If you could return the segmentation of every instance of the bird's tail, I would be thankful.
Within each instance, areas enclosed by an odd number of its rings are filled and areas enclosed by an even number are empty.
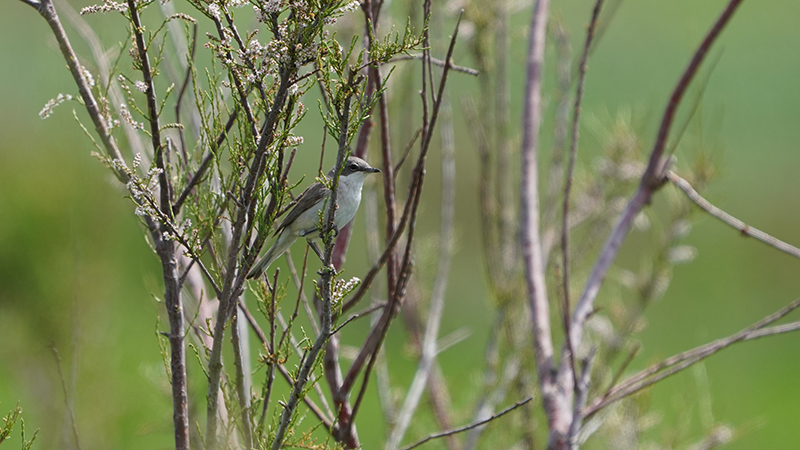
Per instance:
[[[284,228],[275,241],[263,257],[254,264],[247,276],[247,278],[255,278],[259,276],[279,257],[293,244],[296,238],[290,230]]]

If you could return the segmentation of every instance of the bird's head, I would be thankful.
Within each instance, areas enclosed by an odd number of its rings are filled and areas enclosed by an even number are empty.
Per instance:
[[[347,160],[341,173],[340,177],[357,176],[362,179],[368,174],[381,172],[380,170],[369,165],[367,162],[360,158],[355,156],[350,156]]]

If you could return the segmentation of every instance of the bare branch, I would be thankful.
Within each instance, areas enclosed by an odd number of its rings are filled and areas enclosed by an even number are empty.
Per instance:
[[[800,249],[747,224],[714,205],[704,198],[693,188],[689,182],[670,170],[666,175],[670,181],[683,191],[691,201],[717,219],[739,231],[743,236],[752,237],[768,245],[795,257],[800,258]]]
[[[159,172],[158,179],[160,199],[158,211],[169,220],[161,220],[158,230],[150,229],[154,239],[156,251],[161,261],[165,293],[165,302],[170,325],[169,337],[171,352],[171,381],[173,404],[174,437],[177,450],[188,450],[190,446],[189,433],[188,400],[185,355],[184,332],[184,320],[180,285],[174,241],[167,239],[166,235],[170,228],[169,222],[173,219],[172,200],[172,187],[164,157],[164,147],[161,141],[161,129],[159,123],[159,109],[153,79],[154,70],[151,65],[138,10],[134,0],[128,0],[127,2],[143,78],[146,88],[147,109],[153,150]]]
[[[443,94],[440,99],[444,104],[441,110],[442,122],[442,201],[441,226],[439,244],[439,261],[436,276],[432,290],[429,311],[421,347],[421,355],[417,370],[410,386],[404,402],[397,416],[394,427],[390,433],[386,447],[392,450],[398,448],[416,410],[435,363],[439,349],[437,344],[439,329],[444,308],[445,293],[450,267],[450,261],[452,253],[452,238],[455,202],[455,175],[454,142],[450,107]]]
[[[333,329],[331,333],[332,335],[336,334],[348,324],[353,321],[385,307],[387,304],[386,302],[382,302],[374,305],[370,307],[363,311],[358,312],[353,314],[349,317],[343,322],[334,329]]]
[[[455,65],[451,60],[449,64],[446,64],[445,61],[441,60],[431,57],[430,60],[431,63],[439,67],[445,67],[445,65],[448,65],[451,70],[468,74],[468,75],[477,76],[481,74],[478,70],[467,67]],[[424,55],[401,55],[390,60],[389,63],[406,60],[422,60]]]
[[[676,86],[668,103],[662,119],[659,133],[650,156],[650,160],[641,180],[638,190],[628,203],[612,233],[603,247],[573,314],[571,326],[571,340],[573,346],[580,346],[585,322],[593,309],[593,304],[609,268],[613,262],[634,219],[650,200],[654,192],[662,186],[665,179],[664,169],[661,162],[667,139],[674,115],[690,82],[698,70],[709,49],[730,19],[742,0],[731,0],[699,46]]]
[[[54,355],[56,361],[57,369],[65,398],[65,405],[69,418],[75,446],[79,450],[81,450],[74,407],[73,403],[70,399],[69,391],[67,387],[67,383],[63,371],[61,358],[55,344],[51,343],[50,348]]]
[[[562,365],[562,368],[567,368],[572,374],[574,390],[578,390],[578,377],[575,366],[575,359],[574,344],[571,340],[570,325],[570,287],[569,278],[570,270],[569,247],[569,205],[574,173],[574,168],[577,155],[581,106],[583,98],[587,64],[599,16],[604,0],[596,0],[587,34],[579,67],[579,73],[571,127],[571,140],[568,159],[567,172],[565,176],[561,236],[563,297],[562,314],[563,325],[567,339],[565,339],[567,354],[570,366]]]
[[[420,446],[431,440],[455,434],[472,429],[473,428],[481,426],[494,420],[530,402],[534,397],[530,397],[517,403],[494,415],[487,419],[483,420],[455,429],[432,435],[420,441],[402,449],[403,450],[409,450]]]
[[[550,431],[548,448],[563,448],[566,444],[566,438],[571,421],[571,410],[566,393],[559,393],[556,383],[552,337],[550,323],[550,313],[545,282],[545,266],[542,256],[541,237],[539,225],[539,206],[537,154],[540,126],[542,119],[542,92],[546,29],[549,0],[538,0],[533,9],[527,58],[527,76],[523,109],[522,168],[521,207],[521,242],[528,301],[531,309],[534,352],[543,404]]]
[[[762,337],[794,331],[800,329],[800,322],[796,322],[769,328],[765,327],[783,317],[800,306],[800,297],[783,308],[735,334],[695,348],[669,358],[638,373],[627,379],[618,386],[613,387],[601,397],[594,400],[591,405],[583,409],[583,416],[587,417],[612,403],[635,393],[700,361],[736,343]]]

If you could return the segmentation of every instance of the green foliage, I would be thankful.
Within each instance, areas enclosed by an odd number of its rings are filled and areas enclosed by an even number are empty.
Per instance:
[[[21,437],[21,450],[29,450],[31,447],[38,434],[39,430],[36,430],[30,440],[26,439],[24,419],[21,418],[22,410],[18,402],[14,409],[13,409],[2,418],[2,426],[0,429],[0,445],[10,437],[14,427],[18,421],[20,423]]]

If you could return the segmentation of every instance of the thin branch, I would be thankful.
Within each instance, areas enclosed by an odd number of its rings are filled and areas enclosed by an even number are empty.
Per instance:
[[[367,275],[353,298],[343,306],[343,310],[352,305],[363,295],[377,270],[388,258],[398,239],[407,218],[410,230],[407,238],[406,253],[394,292],[401,292],[410,272],[410,244],[414,238],[412,228],[414,224],[424,178],[425,159],[430,145],[432,131],[435,125],[441,103],[439,100],[435,105],[427,130],[422,142],[421,151],[416,164],[409,189],[409,196],[405,206],[403,216],[386,250],[379,261]],[[375,326],[370,333],[345,378],[339,395],[343,395],[349,392],[355,382],[356,377],[368,359],[373,360],[385,336],[392,318],[400,304],[391,304],[396,296],[389,297],[390,304],[385,310]],[[451,59],[458,33],[458,29],[463,13],[463,9],[459,16],[448,50],[447,59]],[[437,98],[441,99],[446,83],[449,70],[446,65],[439,86],[439,94]]]
[[[712,45],[725,27],[740,4],[743,0],[731,0],[698,48],[675,88],[663,116],[656,141],[650,157],[643,181],[647,183],[653,188],[659,187],[662,182],[662,158],[666,145],[674,116],[685,92],[705,58]]]
[[[778,311],[762,319],[750,326],[735,334],[695,348],[666,359],[628,378],[618,386],[611,389],[602,396],[594,400],[591,405],[583,409],[583,416],[587,417],[612,403],[635,393],[696,363],[714,354],[739,342],[799,330],[800,321],[768,328],[766,326],[782,318],[800,306],[800,297]]]
[[[410,450],[426,443],[431,440],[463,432],[483,425],[503,416],[504,415],[526,404],[533,400],[533,397],[529,397],[484,420],[478,421],[462,427],[429,436],[422,440],[402,449],[403,450]]]
[[[186,199],[193,189],[198,184],[205,173],[214,157],[217,150],[224,141],[237,118],[239,109],[238,106],[235,106],[227,121],[224,128],[216,138],[214,145],[206,154],[202,162],[181,193],[173,206],[173,213],[177,215]]]
[[[280,69],[280,83],[273,102],[265,120],[262,134],[250,165],[250,170],[237,205],[236,218],[232,225],[231,241],[228,251],[223,288],[214,331],[214,340],[208,362],[209,378],[207,402],[206,444],[212,450],[217,447],[217,422],[218,396],[222,367],[222,345],[226,324],[231,313],[238,303],[238,298],[245,281],[245,276],[254,262],[256,255],[246,259],[239,268],[239,250],[242,243],[245,225],[250,217],[249,206],[254,203],[254,194],[257,182],[261,178],[266,166],[266,151],[274,136],[274,130],[280,110],[284,107],[288,94],[288,82],[297,68],[294,68],[293,55],[289,53],[288,58],[293,71]]]
[[[342,323],[332,330],[331,334],[334,335],[338,333],[342,329],[351,322],[355,320],[365,316],[380,309],[384,308],[387,304],[386,302],[382,302],[372,306],[363,311],[358,312],[353,314],[349,317]]]
[[[642,176],[638,190],[628,203],[617,224],[603,247],[573,314],[571,326],[571,341],[574,346],[580,346],[585,322],[594,308],[593,304],[609,268],[613,262],[634,219],[650,200],[654,192],[660,188],[665,180],[661,161],[669,131],[676,111],[691,81],[710,48],[732,16],[742,0],[731,0],[699,46],[676,86],[665,109],[657,139],[652,150],[647,168]]]
[[[431,57],[430,60],[431,64],[441,67],[449,66],[450,69],[459,72],[465,73],[469,75],[476,76],[480,75],[480,72],[478,70],[467,67],[461,66],[455,64],[451,61],[447,65],[445,61],[441,60]],[[423,60],[425,56],[421,55],[402,55],[391,59],[388,63],[407,60]]]
[[[334,215],[337,201],[339,177],[337,174],[332,181],[331,190],[324,218],[325,218],[322,234],[327,237],[325,244],[324,260],[319,284],[322,309],[320,316],[320,333],[312,346],[305,355],[305,359],[300,368],[290,396],[286,403],[273,441],[271,446],[272,450],[279,450],[283,446],[285,435],[292,420],[299,400],[304,396],[305,389],[310,377],[311,373],[317,362],[317,356],[326,344],[331,335],[332,317],[332,278],[335,272],[331,262],[335,239],[330,237],[330,233],[334,226]],[[350,123],[351,101],[360,78],[352,71],[348,75],[347,85],[342,89],[346,89],[341,106],[336,106],[336,112],[340,125],[337,158],[335,166],[338,175],[344,166],[348,140],[348,131]]]
[[[73,435],[75,447],[79,450],[81,449],[81,445],[80,445],[74,406],[71,400],[65,376],[64,376],[61,357],[55,345],[51,343],[50,347],[54,355],[60,380],[62,385],[62,389],[65,396],[65,405],[70,419],[70,423]]]
[[[800,258],[800,249],[747,224],[714,205],[704,198],[693,188],[689,182],[670,170],[667,174],[668,179],[685,193],[689,199],[693,201],[696,205],[724,223],[739,231],[743,236],[752,237],[768,245],[795,257]]]
[[[569,275],[570,271],[569,248],[569,206],[579,139],[579,129],[581,109],[581,104],[583,99],[588,59],[598,20],[604,0],[596,0],[587,34],[579,67],[579,73],[571,127],[571,140],[569,152],[567,172],[565,176],[561,236],[563,297],[562,314],[563,324],[566,337],[565,342],[570,365],[569,369],[572,374],[574,389],[578,390],[578,377],[575,365],[574,343],[570,340],[570,314],[571,310],[570,301],[570,290]]]
[[[439,262],[431,294],[430,307],[421,346],[421,355],[417,370],[389,437],[386,448],[392,450],[398,448],[416,410],[435,363],[439,350],[437,341],[444,307],[445,296],[452,252],[452,240],[455,203],[455,178],[454,139],[450,105],[446,102],[446,98],[443,94],[440,98],[444,104],[442,108],[442,199],[439,247]]]
[[[115,140],[111,134],[89,85],[83,73],[78,56],[75,53],[57,14],[54,6],[51,0],[43,0],[39,2],[28,0],[20,0],[36,8],[51,28],[58,43],[62,54],[66,61],[70,71],[77,86],[87,112],[91,118],[105,150],[109,157],[124,166],[124,160]],[[114,174],[123,183],[128,183],[129,177],[123,168],[113,168]]]

